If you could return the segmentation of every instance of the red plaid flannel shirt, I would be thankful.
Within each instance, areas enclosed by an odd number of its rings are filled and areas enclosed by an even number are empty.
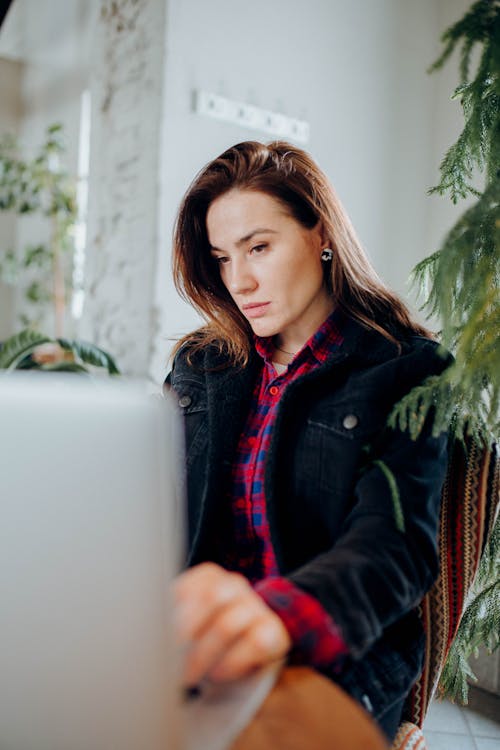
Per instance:
[[[266,502],[264,494],[264,476],[265,464],[280,397],[289,383],[325,361],[342,343],[342,337],[337,327],[338,313],[334,312],[308,341],[283,374],[278,375],[271,362],[273,347],[271,339],[255,338],[255,346],[263,361],[260,375],[257,379],[249,412],[236,452],[228,495],[228,502],[231,508],[230,529],[222,556],[222,564],[227,569],[240,572],[254,584],[255,590],[282,620],[290,635],[293,645],[290,660],[320,668],[338,669],[348,649],[336,624],[315,598],[279,575],[266,514]]]

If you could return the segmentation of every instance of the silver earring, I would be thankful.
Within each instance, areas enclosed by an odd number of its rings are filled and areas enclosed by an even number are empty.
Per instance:
[[[324,248],[320,256],[322,261],[327,262],[332,260],[333,256],[333,251],[329,248]]]

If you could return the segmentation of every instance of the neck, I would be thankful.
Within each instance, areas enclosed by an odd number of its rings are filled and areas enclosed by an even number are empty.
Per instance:
[[[308,320],[301,321],[301,325],[289,328],[277,334],[273,338],[273,344],[278,351],[293,358],[303,347],[306,343],[325,321],[336,307],[331,298],[327,298],[324,305],[314,311],[315,314],[310,316]]]
[[[307,311],[294,323],[273,337],[273,344],[278,350],[294,357],[311,337],[325,321],[335,308],[335,304],[332,297],[324,289],[324,293],[315,298]]]
[[[294,357],[296,352],[292,352],[286,351],[277,346],[276,342],[273,339],[274,347],[273,361],[283,365],[287,365],[291,362]]]

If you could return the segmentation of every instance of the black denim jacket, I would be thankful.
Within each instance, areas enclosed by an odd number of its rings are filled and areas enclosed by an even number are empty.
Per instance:
[[[344,344],[322,365],[289,384],[280,401],[265,471],[265,492],[270,532],[280,573],[317,598],[339,626],[351,653],[345,672],[353,674],[363,661],[376,663],[376,672],[360,670],[370,675],[365,686],[371,703],[390,700],[408,691],[419,670],[424,639],[414,610],[437,576],[437,535],[441,489],[447,462],[446,435],[433,437],[428,423],[417,440],[412,442],[408,434],[386,428],[386,421],[394,403],[427,377],[442,371],[451,360],[433,341],[414,335],[401,340],[399,347],[351,319],[343,326]],[[218,542],[224,515],[224,492],[237,442],[247,414],[259,358],[255,353],[245,369],[224,366],[224,357],[209,346],[188,365],[185,348],[180,350],[165,384],[175,391],[185,421],[188,513],[188,565],[218,558]],[[405,530],[398,528],[394,497],[381,461],[395,479]],[[379,676],[387,674],[386,685]]]

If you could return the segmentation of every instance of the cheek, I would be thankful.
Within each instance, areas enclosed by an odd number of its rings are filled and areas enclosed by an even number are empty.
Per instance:
[[[289,286],[300,289],[305,293],[309,290],[314,290],[323,285],[323,271],[320,263],[310,254],[304,253],[300,256],[295,258],[287,267],[286,272],[286,276]]]

